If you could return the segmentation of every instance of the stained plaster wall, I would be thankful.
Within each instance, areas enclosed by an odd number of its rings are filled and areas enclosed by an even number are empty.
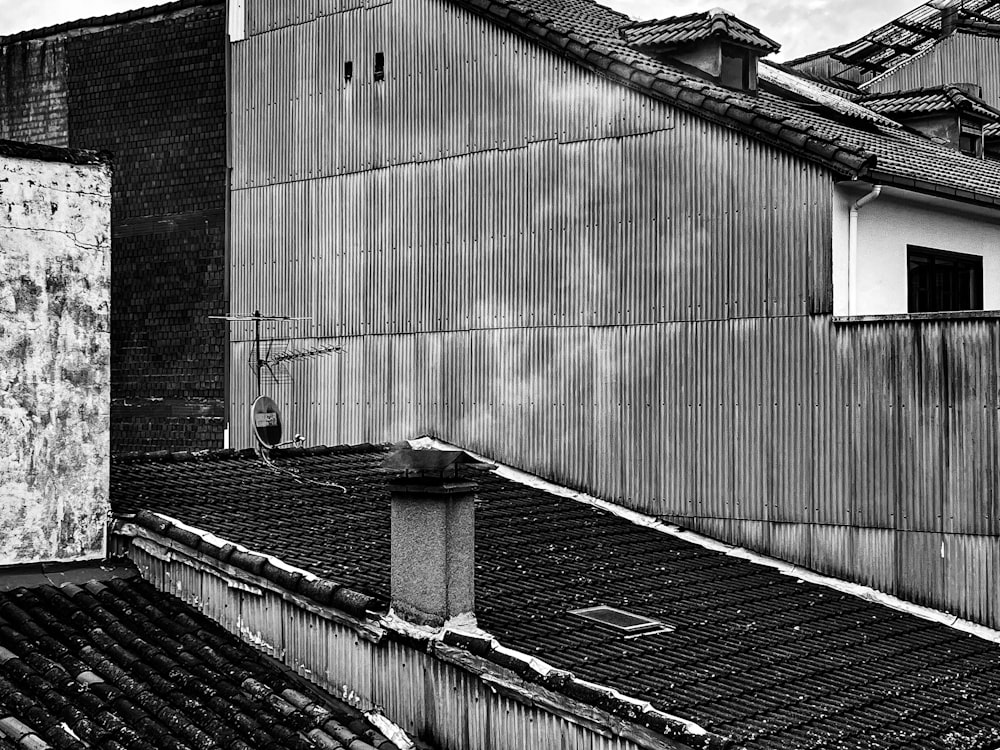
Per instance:
[[[103,165],[77,165],[0,156],[0,565],[42,561],[99,558],[105,555],[108,497],[110,382],[109,302],[110,296],[110,169]]]

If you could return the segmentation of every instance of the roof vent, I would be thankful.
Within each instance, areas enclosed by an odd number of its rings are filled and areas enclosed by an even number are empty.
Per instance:
[[[622,38],[633,48],[669,63],[677,63],[701,76],[727,87],[747,91],[754,91],[757,87],[757,64],[761,57],[780,50],[780,45],[762,34],[758,29],[719,7],[706,12],[627,24],[619,29]]]
[[[625,638],[634,638],[661,633],[673,632],[675,628],[660,621],[608,606],[597,606],[583,609],[571,610],[570,614],[594,621],[615,629],[626,634]]]
[[[935,0],[929,4],[940,11],[940,38],[944,38],[951,35],[957,30],[961,3],[961,0]]]

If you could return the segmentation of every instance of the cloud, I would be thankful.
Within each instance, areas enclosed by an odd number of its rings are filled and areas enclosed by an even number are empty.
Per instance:
[[[0,36],[95,16],[105,15],[157,4],[156,2],[145,2],[134,0],[88,0],[84,4],[77,0],[41,0],[31,3],[20,0],[0,0]]]
[[[789,59],[851,41],[916,7],[920,3],[916,0],[813,0],[723,0],[674,0],[666,4],[659,0],[612,0],[607,4],[640,20],[703,11],[720,4],[744,20],[760,28],[762,32],[782,45],[778,59]]]
[[[783,46],[778,59],[789,59],[851,41],[916,7],[916,0],[750,0],[654,0],[600,0],[635,18],[645,19],[703,11],[722,2],[726,8],[759,28]],[[81,17],[109,14],[154,4],[135,0],[89,0],[85,5],[76,0],[45,0],[28,4],[21,0],[0,0],[0,35],[76,20]]]

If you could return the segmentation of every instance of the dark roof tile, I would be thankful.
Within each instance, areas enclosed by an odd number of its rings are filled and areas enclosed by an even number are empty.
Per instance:
[[[319,748],[383,746],[387,739],[366,723],[360,713],[332,697],[322,706],[293,688],[287,673],[211,621],[174,598],[158,592],[138,578],[75,586],[24,588],[0,594],[0,741],[23,748],[35,747],[30,738],[41,737],[54,747],[78,750],[86,743],[103,748],[119,746],[132,750],[212,748],[222,747],[240,750],[269,747],[308,750]]]
[[[946,86],[930,87],[890,93],[865,95],[856,100],[867,108],[890,117],[904,115],[921,115],[954,112],[973,114],[987,120],[1000,120],[1000,112],[984,102],[981,98],[975,96],[955,85]]]
[[[721,39],[755,49],[763,53],[778,52],[781,45],[762,34],[760,30],[722,9],[716,8],[708,11],[681,16],[643,21],[627,24],[621,27],[621,33],[626,42],[640,49],[660,51],[712,39]]]
[[[920,748],[945,746],[984,750],[1000,743],[1000,649],[975,637],[832,590],[794,580],[770,569],[637,526],[602,511],[487,474],[482,476],[477,511],[477,613],[480,625],[509,647],[537,657],[560,670],[545,678],[481,640],[449,633],[446,642],[490,659],[548,687],[625,715],[635,709],[604,690],[580,684],[581,679],[607,686],[734,739],[746,747],[771,750],[899,748],[900,737]],[[385,597],[388,592],[388,497],[379,467],[387,449],[368,447],[274,457],[275,467],[242,457],[216,461],[207,456],[180,464],[136,461],[112,463],[112,501],[116,512],[158,511],[286,561],[330,581],[341,581],[364,594]],[[620,606],[672,624],[676,631],[632,640],[567,612],[596,603]],[[318,596],[363,616],[366,603],[322,583],[298,583],[323,589]],[[302,535],[298,519],[308,512],[314,533]],[[294,469],[305,483],[290,483],[280,469]],[[971,721],[952,719],[959,704],[970,711]],[[344,485],[346,496],[309,480]],[[213,486],[210,501],[201,490],[206,482]],[[641,720],[654,723],[668,720],[653,714]]]

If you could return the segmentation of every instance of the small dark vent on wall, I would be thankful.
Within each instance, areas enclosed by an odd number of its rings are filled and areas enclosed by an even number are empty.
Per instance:
[[[377,81],[383,80],[385,76],[384,59],[384,52],[378,52],[375,54],[374,73],[374,80]]]
[[[344,66],[344,78],[345,82],[350,82],[353,77],[353,61],[345,61]]]
[[[571,614],[602,624],[625,634],[625,638],[634,638],[661,633],[673,632],[675,628],[660,621],[608,606],[599,606],[582,609],[570,610]]]

